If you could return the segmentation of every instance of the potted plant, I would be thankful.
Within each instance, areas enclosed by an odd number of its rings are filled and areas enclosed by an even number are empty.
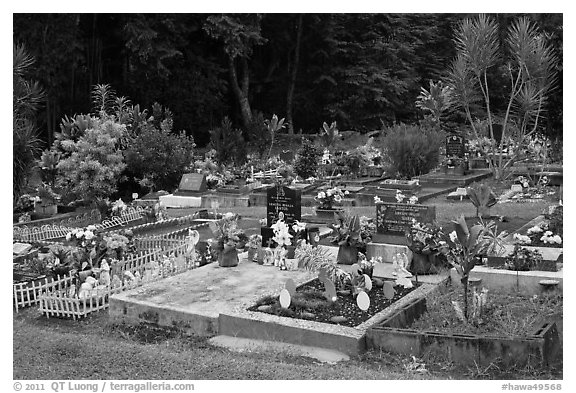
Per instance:
[[[370,242],[375,231],[375,225],[367,217],[349,214],[343,211],[335,213],[335,223],[331,225],[332,231],[331,243],[339,246],[337,259],[337,263],[350,265],[358,262],[358,251],[365,254],[366,250],[366,244]]]
[[[334,214],[343,211],[340,209],[335,209],[333,205],[341,204],[343,199],[350,192],[346,191],[343,192],[339,187],[335,187],[327,190],[318,192],[317,196],[313,199],[320,204],[316,208],[316,212],[317,216],[324,218],[330,218],[334,217]]]
[[[210,223],[210,227],[215,237],[214,248],[218,256],[218,262],[221,267],[233,267],[239,264],[237,247],[240,242],[248,240],[243,230],[239,229],[237,225],[238,216],[231,213],[226,213],[222,219]]]
[[[490,187],[483,183],[472,187],[468,187],[467,192],[468,197],[472,203],[476,208],[476,216],[480,218],[490,218],[490,208],[496,204],[497,200],[496,196]]]
[[[248,261],[255,261],[257,254],[258,250],[261,248],[262,240],[262,236],[257,234],[252,234],[254,235],[250,235],[246,244],[246,248],[248,249],[248,253],[247,257]]]
[[[441,243],[445,236],[440,227],[433,223],[425,224],[414,220],[411,226],[405,233],[408,248],[412,251],[412,261],[408,270],[414,275],[435,274],[448,266],[447,260],[441,252]]]

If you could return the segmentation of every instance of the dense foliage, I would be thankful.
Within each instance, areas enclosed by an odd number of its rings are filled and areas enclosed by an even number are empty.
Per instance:
[[[427,173],[437,165],[439,160],[439,150],[443,142],[442,133],[433,129],[424,129],[417,126],[398,125],[389,129],[387,134],[382,143],[382,147],[389,162],[390,168],[392,173],[396,173],[403,178],[410,178]]]
[[[289,122],[286,132],[316,132],[323,121],[337,121],[341,130],[372,130],[398,121],[411,123],[422,116],[414,104],[422,86],[428,88],[430,80],[439,80],[455,55],[456,48],[452,38],[458,22],[471,15],[461,14],[265,14],[261,15],[157,14],[14,14],[14,43],[24,43],[37,61],[32,76],[47,89],[46,105],[40,113],[40,126],[44,139],[51,143],[61,117],[76,113],[87,113],[91,105],[90,89],[95,84],[107,82],[146,108],[157,100],[174,111],[174,129],[187,129],[201,147],[209,143],[209,131],[218,126],[225,116],[229,117],[235,129],[241,127],[246,140],[256,141],[246,135],[259,110],[267,120],[275,113]],[[538,24],[560,58],[562,53],[562,14],[537,14],[528,16]],[[560,60],[557,92],[550,99],[551,109],[542,127],[549,136],[561,135],[562,99],[562,64]],[[506,100],[506,83],[495,84],[490,93],[491,103],[498,105]],[[502,37],[518,15],[495,15]],[[488,73],[489,82],[499,80],[503,74],[502,63]],[[463,114],[455,119],[463,124],[467,117]],[[471,108],[473,114],[482,108]]]
[[[306,179],[310,177],[315,177],[317,170],[319,161],[322,154],[318,148],[310,141],[303,138],[301,146],[296,155],[294,163],[294,170],[298,176],[299,176],[303,179]]]
[[[13,50],[13,201],[17,200],[35,164],[35,159],[40,149],[40,141],[36,127],[36,113],[40,106],[44,93],[38,82],[30,80],[28,75],[35,60],[24,47],[14,45]]]
[[[62,160],[56,165],[60,176],[60,186],[67,190],[77,197],[93,201],[105,199],[116,190],[119,177],[126,165],[123,161],[122,153],[119,147],[119,142],[126,131],[126,127],[111,120],[99,120],[93,128],[87,129],[85,133],[77,142],[69,141],[62,146],[70,153],[69,157]]]
[[[151,122],[147,122],[141,129],[139,133],[129,144],[124,152],[127,174],[139,182],[141,186],[148,187],[154,190],[172,190],[179,182],[186,169],[193,161],[194,141],[183,132],[179,134],[172,133],[172,115],[168,112],[167,118],[161,121],[159,129]]]

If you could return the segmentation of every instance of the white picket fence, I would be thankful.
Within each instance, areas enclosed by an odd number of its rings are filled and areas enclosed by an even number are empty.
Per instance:
[[[50,277],[23,282],[13,284],[13,300],[15,312],[17,312],[22,308],[38,304],[40,295],[45,292],[57,288],[61,288],[66,279],[72,278],[68,276],[64,277],[57,276],[56,278]]]
[[[38,227],[13,226],[13,238],[15,241],[30,242],[34,242],[62,238],[77,227],[57,225],[47,225],[49,224]],[[144,209],[138,205],[136,208],[130,207],[125,210],[120,216],[115,216],[110,219],[104,220],[100,223],[94,225],[94,219],[99,218],[100,214],[91,213],[88,219],[84,219],[82,226],[95,225],[97,229],[106,230],[117,226],[121,226],[132,221],[140,219],[144,214]]]
[[[149,242],[151,246],[159,245],[159,249],[142,253],[112,264],[110,273],[113,281],[115,276],[122,280],[122,284],[116,287],[112,285],[102,290],[96,290],[89,296],[79,298],[69,293],[70,287],[73,281],[70,276],[56,281],[53,285],[39,296],[41,312],[48,317],[82,318],[93,312],[106,309],[109,305],[109,297],[114,294],[187,271],[198,267],[197,260],[186,253],[187,245],[183,239],[161,239],[162,243]],[[141,279],[137,281],[126,279],[126,271],[134,275],[138,272]]]
[[[258,173],[254,173],[253,177],[260,180],[269,179],[282,178],[280,177],[282,176],[278,175],[278,171],[276,170],[271,169],[271,170],[256,172]]]

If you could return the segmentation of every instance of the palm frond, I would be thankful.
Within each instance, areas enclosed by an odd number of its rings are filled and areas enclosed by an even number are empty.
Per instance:
[[[474,20],[467,18],[460,22],[456,31],[454,39],[458,52],[462,54],[468,62],[470,67],[476,75],[480,75],[497,62],[499,49],[498,27],[493,19],[485,15],[481,15]]]

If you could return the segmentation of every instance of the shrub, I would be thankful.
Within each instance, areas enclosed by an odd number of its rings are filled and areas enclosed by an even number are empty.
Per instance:
[[[442,133],[437,131],[421,129],[417,126],[397,125],[390,129],[383,141],[383,147],[390,165],[392,172],[403,178],[411,178],[428,172],[438,165],[439,157],[439,149],[442,143]]]
[[[257,112],[253,114],[253,118],[251,122],[247,128],[246,133],[249,147],[252,153],[256,153],[261,159],[267,153],[269,148],[271,144],[271,135],[268,130],[265,124],[265,117],[261,112]]]
[[[124,153],[128,175],[143,184],[147,185],[156,190],[168,190],[176,187],[182,176],[186,172],[186,167],[192,163],[195,144],[193,138],[187,136],[183,130],[180,134],[171,133],[173,125],[170,111],[165,111],[166,118],[158,123],[158,129],[152,121],[141,126],[139,134],[131,141]]]
[[[220,126],[210,130],[210,147],[216,151],[216,158],[220,164],[231,163],[238,165],[240,165],[246,160],[245,142],[241,130],[233,128],[229,118],[225,117]]]
[[[304,138],[302,140],[302,144],[296,155],[294,163],[294,169],[297,175],[304,179],[311,177],[315,177],[316,175],[319,160],[322,154],[318,148],[310,141]]]
[[[87,129],[84,135],[76,142],[70,141],[63,146],[71,156],[62,160],[57,164],[58,174],[57,182],[71,193],[82,198],[95,202],[106,197],[115,192],[120,175],[126,166],[123,162],[122,154],[118,147],[118,142],[125,132],[125,127],[110,120],[97,121],[94,128]]]

